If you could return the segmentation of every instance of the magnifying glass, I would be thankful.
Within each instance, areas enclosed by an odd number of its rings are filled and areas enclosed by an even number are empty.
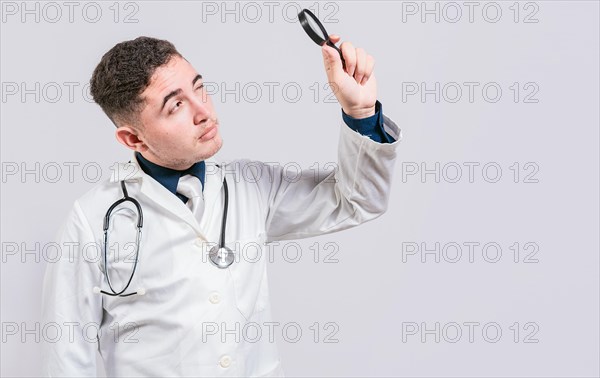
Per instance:
[[[330,46],[337,50],[340,56],[344,70],[346,69],[345,62],[341,50],[333,43],[329,39],[329,35],[322,24],[318,19],[309,9],[304,9],[298,14],[298,18],[304,30],[315,43],[321,46],[325,43]]]

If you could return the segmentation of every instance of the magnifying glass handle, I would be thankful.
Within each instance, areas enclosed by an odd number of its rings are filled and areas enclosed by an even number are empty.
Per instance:
[[[346,68],[345,61],[342,54],[341,50],[333,43],[328,39],[326,40],[326,44],[332,47],[337,50],[340,56],[342,63],[344,71],[345,71]]]

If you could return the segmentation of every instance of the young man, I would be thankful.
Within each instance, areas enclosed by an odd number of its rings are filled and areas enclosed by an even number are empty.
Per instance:
[[[288,177],[281,167],[243,159],[220,165],[210,159],[222,146],[218,119],[210,97],[203,87],[203,78],[169,41],[143,37],[117,44],[104,55],[91,77],[91,95],[116,126],[116,139],[134,152],[130,162],[119,165],[108,182],[101,183],[77,200],[60,233],[59,244],[69,253],[47,267],[44,283],[43,324],[54,324],[64,331],[62,337],[43,345],[44,373],[50,376],[94,376],[96,372],[96,351],[100,351],[108,376],[283,376],[283,372],[274,341],[267,280],[265,242],[304,238],[343,230],[378,217],[386,211],[400,131],[396,124],[384,115],[377,99],[373,57],[346,41],[340,46],[347,66],[343,71],[339,53],[325,44],[322,49],[327,77],[342,108],[337,169],[329,171],[303,171],[301,176]],[[143,213],[142,233],[136,244],[139,211],[130,202],[121,204],[105,222],[108,207],[126,195],[137,200]],[[240,252],[254,250],[250,257]],[[108,226],[107,241],[103,227]],[[331,36],[335,44],[340,36]]]

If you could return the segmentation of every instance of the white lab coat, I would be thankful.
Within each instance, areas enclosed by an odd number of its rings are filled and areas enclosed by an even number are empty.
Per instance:
[[[284,376],[275,342],[269,339],[266,324],[272,322],[267,279],[265,242],[303,238],[344,230],[375,218],[386,212],[397,148],[402,136],[397,125],[384,115],[384,129],[397,140],[390,144],[380,144],[352,130],[342,122],[339,143],[337,168],[326,171],[305,170],[299,178],[292,174],[286,175],[281,166],[248,160],[237,160],[218,166],[210,158],[206,162],[206,176],[204,192],[205,210],[199,223],[184,203],[140,169],[135,158],[114,170],[110,181],[100,183],[76,201],[59,235],[62,256],[59,261],[48,263],[43,286],[43,324],[46,329],[43,346],[43,367],[45,376],[96,376],[96,350],[100,352],[108,376]],[[108,288],[102,272],[103,218],[109,206],[123,196],[119,181],[124,179],[130,196],[139,200],[143,210],[144,221],[137,269],[127,293],[143,288],[147,293],[123,298],[94,293],[94,287]],[[115,290],[120,290],[129,278],[134,250],[131,243],[135,238],[135,213],[124,209],[114,214],[111,222],[109,245],[119,245],[120,255],[112,247],[109,253],[110,276]],[[224,199],[222,188],[224,174],[229,187],[229,206],[226,230],[227,245],[238,253],[237,260],[228,269],[217,269],[207,258],[208,248],[219,241]],[[264,335],[257,340],[255,330],[244,326],[252,322],[259,326]]]

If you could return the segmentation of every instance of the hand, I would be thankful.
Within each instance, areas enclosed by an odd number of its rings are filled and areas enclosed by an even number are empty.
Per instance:
[[[377,99],[376,80],[373,70],[375,61],[373,57],[367,54],[363,48],[356,48],[349,42],[345,41],[340,46],[347,70],[343,70],[339,53],[333,48],[325,44],[321,47],[323,55],[324,64],[329,83],[338,101],[342,107],[345,113],[354,118],[365,118],[375,114],[375,104]],[[335,44],[341,39],[338,35],[332,34],[330,37],[331,42]]]

